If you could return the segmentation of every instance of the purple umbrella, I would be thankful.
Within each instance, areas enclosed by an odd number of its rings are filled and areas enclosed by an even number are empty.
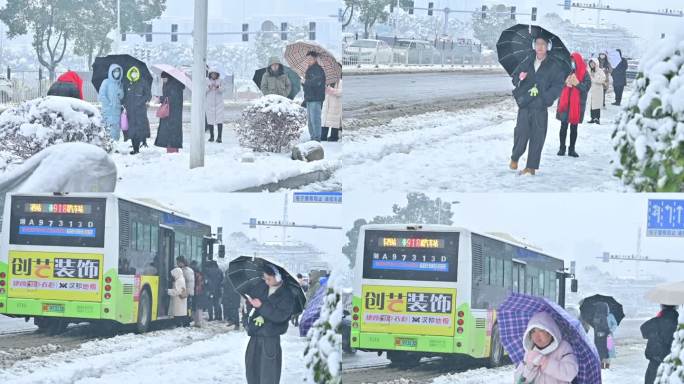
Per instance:
[[[522,340],[530,319],[538,312],[548,312],[560,328],[563,339],[571,345],[576,356],[579,368],[578,376],[573,383],[580,384],[601,384],[601,376],[600,358],[593,344],[588,338],[579,320],[571,315],[558,305],[544,298],[521,294],[511,294],[500,306],[497,313],[498,323],[502,344],[512,360],[516,365],[523,361],[525,352]]]
[[[322,308],[327,291],[327,281],[319,287],[312,298],[308,302],[304,311],[299,325],[300,335],[302,337],[306,336],[309,330],[320,316],[320,312]]]

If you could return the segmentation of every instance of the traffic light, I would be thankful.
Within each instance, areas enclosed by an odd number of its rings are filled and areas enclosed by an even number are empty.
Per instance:
[[[314,41],[316,40],[316,22],[310,22],[309,25],[309,40]]]
[[[534,7],[532,9],[531,19],[532,21],[536,21],[537,19],[537,9],[538,8]]]
[[[172,24],[171,27],[171,42],[177,42],[178,40],[178,33],[177,35],[178,29],[178,24]]]
[[[511,6],[511,20],[516,20],[516,8],[517,10],[516,6]]]
[[[566,10],[570,10],[571,8],[571,0],[565,0],[564,3],[564,9]]]
[[[481,13],[482,19],[486,19],[487,7],[488,6],[484,5],[482,7],[482,15]]]
[[[394,11],[394,9],[397,5],[397,0],[391,0],[390,3],[390,13],[393,13]]]
[[[428,16],[433,16],[433,12],[434,4],[433,2],[429,2],[428,5]]]
[[[249,30],[249,25],[247,24],[242,24],[242,41],[244,42],[248,42],[249,40],[249,36],[248,32]]]
[[[409,5],[408,12],[411,15],[415,14],[414,13],[414,1],[410,1],[408,5]]]
[[[286,22],[282,22],[281,25],[281,40],[286,41],[288,38],[288,23]]]
[[[603,256],[602,260],[604,263],[608,263],[610,258],[610,256],[609,252],[603,252]]]
[[[145,24],[145,33],[146,31],[145,37],[145,41],[148,42],[152,42],[152,24]]]

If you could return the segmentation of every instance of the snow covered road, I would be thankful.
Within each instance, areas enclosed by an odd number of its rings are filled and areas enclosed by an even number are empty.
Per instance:
[[[229,330],[224,324],[215,323],[205,328],[183,328],[151,332],[145,335],[129,334],[84,343],[77,349],[40,356],[18,362],[9,368],[0,371],[0,383],[66,384],[171,383],[245,383],[244,366],[244,353],[248,340],[246,333]],[[301,383],[305,368],[301,360],[306,341],[296,336],[294,332],[282,337],[283,360],[282,383]]]

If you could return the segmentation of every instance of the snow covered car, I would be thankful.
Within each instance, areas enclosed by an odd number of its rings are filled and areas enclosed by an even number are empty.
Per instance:
[[[432,64],[440,62],[440,54],[431,42],[418,40],[407,40],[402,39],[397,40],[393,48],[393,62],[399,64],[415,65],[426,64]]]
[[[13,86],[12,82],[1,76],[0,77],[0,102],[2,104],[11,102],[13,97]]]
[[[392,57],[392,50],[386,42],[380,40],[368,39],[361,39],[352,42],[345,48],[343,58],[343,64],[347,65],[368,64],[389,64]]]

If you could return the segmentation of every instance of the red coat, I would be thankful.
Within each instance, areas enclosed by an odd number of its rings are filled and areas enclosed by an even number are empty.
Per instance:
[[[75,85],[79,92],[79,98],[83,101],[83,81],[77,73],[73,71],[68,71],[63,74],[57,78],[57,82],[66,82],[71,83]]]

